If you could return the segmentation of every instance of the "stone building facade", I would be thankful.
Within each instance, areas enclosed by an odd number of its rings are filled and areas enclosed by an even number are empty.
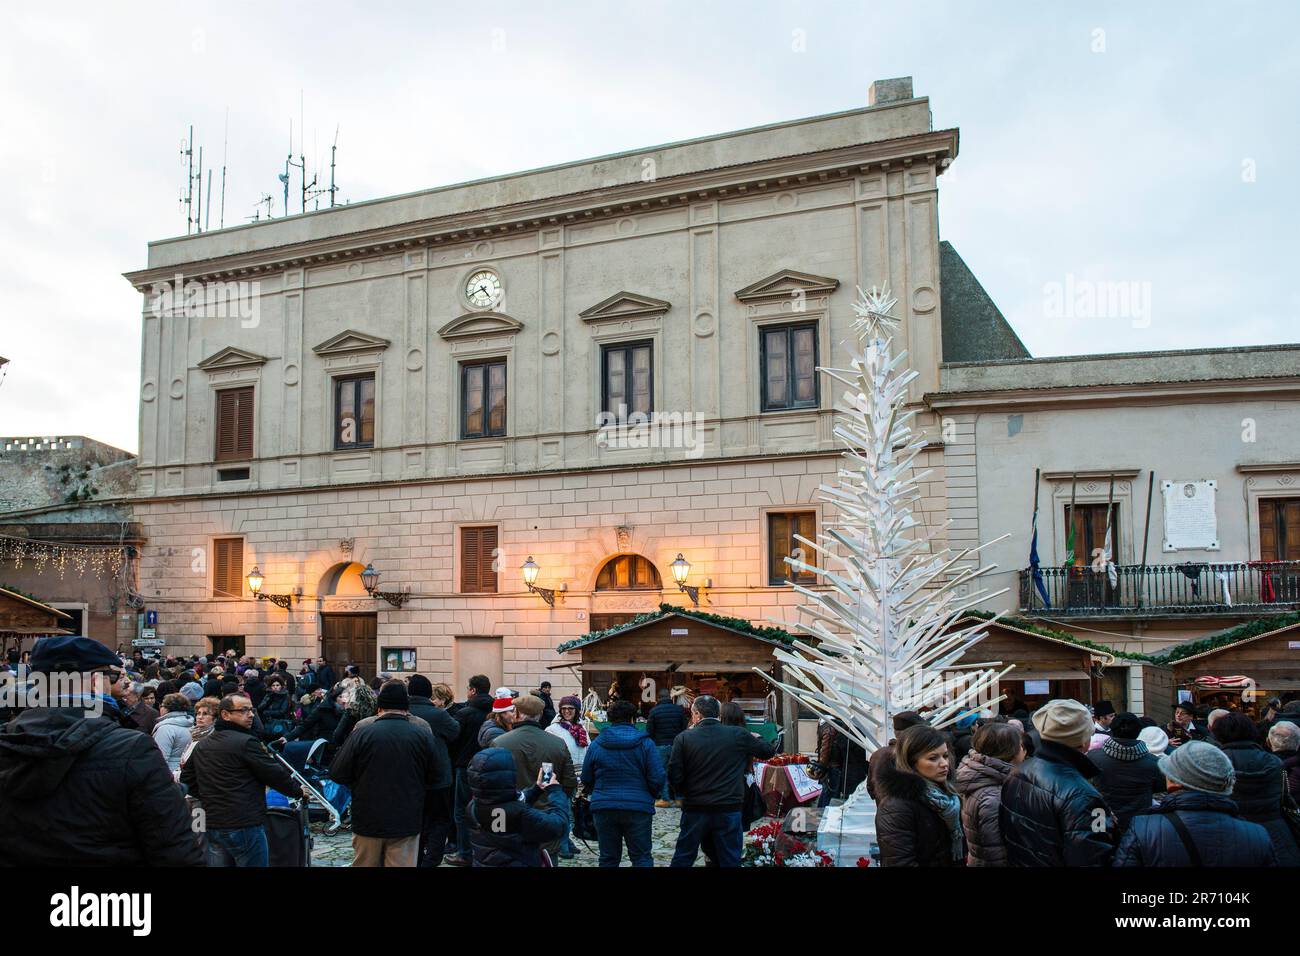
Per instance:
[[[915,380],[910,397],[927,440],[919,515],[955,547],[1012,533],[989,553],[1007,590],[988,606],[1035,613],[1021,595],[1034,467],[1042,468],[1040,546],[1045,565],[1063,560],[1062,475],[1084,475],[1083,503],[1096,504],[1098,474],[1118,475],[1120,563],[1140,559],[1133,537],[1145,468],[1172,479],[1220,477],[1220,505],[1285,476],[1300,456],[1294,431],[1296,349],[1033,360],[938,226],[938,179],[958,154],[957,130],[932,130],[929,105],[904,79],[873,83],[867,107],[150,244],[147,268],[127,275],[144,299],[137,516],[145,532],[139,586],[171,651],[240,650],[298,660],[320,654],[459,683],[478,670],[515,688],[551,679],[559,692],[578,686],[555,646],[664,603],[691,604],[673,580],[672,563],[682,555],[703,609],[759,622],[794,620],[797,596],[776,570],[799,534],[825,527],[816,487],[836,473],[832,390],[808,368],[843,363],[856,289],[889,283]],[[1166,645],[1234,618],[1197,611],[1151,629],[1121,607],[1093,629]],[[1244,562],[1253,556],[1247,507],[1223,519],[1223,554]],[[1260,443],[1235,446],[1218,432],[1251,413],[1260,422]],[[530,557],[537,566],[537,592],[525,585],[521,568]],[[381,577],[372,597],[360,573],[370,567]],[[248,576],[257,568],[263,598],[253,596]],[[1061,625],[1088,631],[1085,614]]]

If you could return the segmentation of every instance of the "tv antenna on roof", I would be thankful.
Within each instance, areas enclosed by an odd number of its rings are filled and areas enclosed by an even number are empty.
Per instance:
[[[337,125],[334,141],[331,147],[330,176],[330,183],[329,187],[311,188],[307,195],[311,198],[316,198],[327,194],[329,198],[329,207],[335,207],[338,188],[335,181],[336,155],[339,129]],[[313,179],[312,187],[319,181],[319,173]],[[317,210],[320,205],[317,201]]]

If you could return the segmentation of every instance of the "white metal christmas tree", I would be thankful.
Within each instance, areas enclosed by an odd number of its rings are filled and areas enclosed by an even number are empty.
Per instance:
[[[815,541],[797,539],[809,550],[786,559],[793,570],[812,573],[829,589],[794,588],[808,599],[796,628],[815,639],[774,653],[784,666],[784,681],[774,683],[838,727],[870,753],[889,740],[895,713],[926,708],[931,726],[945,727],[965,709],[997,703],[994,688],[1011,667],[997,671],[1000,662],[958,666],[954,663],[985,635],[987,623],[953,628],[960,616],[990,595],[970,588],[971,582],[995,566],[977,567],[968,559],[980,549],[931,552],[932,533],[920,528],[911,508],[929,471],[916,474],[912,464],[927,441],[912,431],[914,412],[902,410],[916,372],[905,368],[906,351],[892,355],[892,340],[900,322],[890,314],[896,301],[886,288],[858,294],[850,369],[819,369],[845,387],[833,433],[845,445],[836,484],[823,484],[819,492],[835,514]]]

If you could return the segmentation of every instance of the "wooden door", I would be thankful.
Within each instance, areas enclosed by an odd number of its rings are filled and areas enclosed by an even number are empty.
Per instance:
[[[375,676],[377,663],[377,616],[369,613],[338,614],[322,614],[322,654],[341,678],[347,665],[356,664],[367,682]]]

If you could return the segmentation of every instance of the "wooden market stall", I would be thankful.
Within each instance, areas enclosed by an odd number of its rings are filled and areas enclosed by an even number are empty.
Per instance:
[[[557,666],[574,666],[580,669],[583,699],[607,708],[612,695],[638,703],[643,718],[656,701],[659,691],[667,688],[680,703],[705,693],[725,702],[736,701],[743,707],[752,729],[771,740],[786,723],[792,723],[793,712],[787,716],[782,696],[754,667],[780,680],[780,664],[772,657],[774,648],[789,645],[795,638],[780,629],[753,625],[740,620],[677,609],[661,610],[559,646],[560,653],[577,655],[577,659]]]
[[[1106,652],[1020,628],[1000,620],[987,625],[987,635],[954,663],[965,666],[1000,662],[1000,668],[1014,663],[1015,669],[999,682],[997,693],[1006,694],[1006,700],[999,704],[1003,712],[1010,713],[1018,709],[1034,710],[1053,699],[1073,699],[1088,705],[1099,699],[1100,682],[1105,668],[1114,663],[1115,656]],[[980,618],[971,616],[958,621],[956,628],[980,622]],[[952,677],[961,671],[950,671]]]
[[[74,632],[61,625],[72,620],[70,615],[26,595],[0,587],[0,652],[7,653],[10,649],[29,650],[36,639],[44,636],[70,634]]]
[[[1268,699],[1276,697],[1286,702],[1300,698],[1300,622],[1295,622],[1266,632],[1173,660],[1174,684],[1179,690],[1190,692],[1195,703],[1205,709],[1222,706],[1253,714]]]

